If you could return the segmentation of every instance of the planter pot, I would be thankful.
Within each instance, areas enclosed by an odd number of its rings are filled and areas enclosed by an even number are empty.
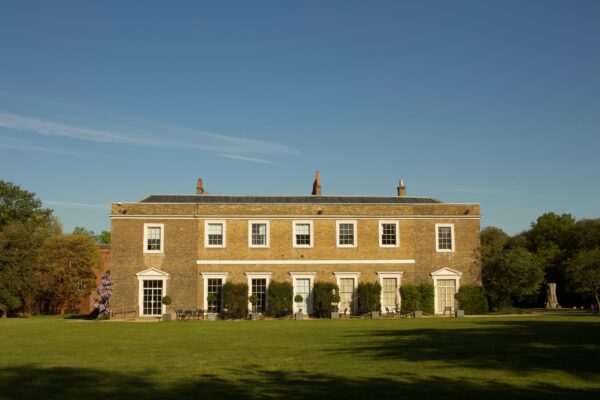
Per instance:
[[[416,310],[418,311],[414,311],[414,318],[421,318],[422,316],[422,311],[420,310]]]
[[[380,312],[378,311],[372,311],[371,313],[371,317],[372,319],[376,319],[380,317]]]
[[[165,321],[171,321],[172,319],[172,317],[170,313],[165,313],[167,314],[162,314],[162,320]]]
[[[298,312],[296,313],[295,314],[295,319],[298,320],[303,320],[303,314],[302,312]]]
[[[251,319],[254,320],[260,320],[260,314],[258,313],[254,313],[252,314],[251,315]]]
[[[218,314],[216,313],[207,313],[207,320],[212,321],[216,321],[217,319]]]
[[[331,312],[331,319],[339,319],[339,312]]]
[[[464,317],[464,310],[456,310],[456,316],[457,318]]]

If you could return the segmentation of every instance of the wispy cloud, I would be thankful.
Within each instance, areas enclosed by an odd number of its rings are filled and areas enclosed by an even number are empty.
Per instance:
[[[281,164],[271,161],[263,159],[251,157],[242,156],[226,154],[219,154],[219,157],[227,158],[231,159],[240,160],[258,163],[264,164],[275,165],[281,165]]]
[[[60,149],[56,148],[48,147],[33,145],[31,143],[19,141],[12,142],[0,143],[0,148],[5,149],[25,151],[41,152],[54,154],[65,155],[74,155],[78,156],[87,155],[84,153],[78,152]]]
[[[65,123],[0,111],[0,128],[5,128],[13,130],[31,132],[50,137],[63,137],[75,140],[103,143],[112,143],[139,146],[162,147],[171,147],[200,150],[215,153],[219,156],[253,162],[276,165],[277,163],[253,156],[257,154],[280,155],[288,155],[299,154],[298,150],[289,146],[274,142],[231,136],[210,132],[166,125],[158,124],[148,127],[133,127],[130,131],[145,131],[145,136],[136,135],[118,130],[99,129]],[[164,139],[164,132],[169,132],[169,140]]]
[[[42,201],[45,205],[59,207],[77,208],[86,209],[103,209],[107,210],[111,208],[110,204],[99,204],[89,203],[69,202],[57,201],[47,200]]]

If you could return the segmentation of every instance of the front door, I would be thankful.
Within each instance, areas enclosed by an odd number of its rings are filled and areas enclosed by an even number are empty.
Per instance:
[[[453,279],[438,279],[437,282],[437,313],[443,313],[447,311],[451,313],[455,311],[454,307],[455,301],[454,296],[456,292],[456,281]]]
[[[340,300],[339,309],[340,313],[352,314],[353,306],[354,284],[354,278],[340,278],[340,283],[339,287],[340,291]]]
[[[295,283],[296,292],[293,296],[299,295],[303,297],[303,301],[299,303],[295,302],[296,311],[302,310],[305,315],[310,313],[309,307],[310,301],[310,279],[298,278]]]
[[[162,306],[163,280],[143,280],[143,315],[162,315]]]

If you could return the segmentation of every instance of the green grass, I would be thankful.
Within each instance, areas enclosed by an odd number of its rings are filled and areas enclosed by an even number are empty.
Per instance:
[[[0,399],[42,398],[47,399],[197,399],[233,398],[237,400],[267,398],[310,399],[314,398],[343,399],[385,398],[414,399],[600,399],[600,316],[541,316],[446,319],[271,321],[195,321],[152,323],[128,323],[67,320],[54,317],[0,320]]]

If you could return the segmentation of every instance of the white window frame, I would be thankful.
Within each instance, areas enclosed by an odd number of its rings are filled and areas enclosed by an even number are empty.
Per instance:
[[[383,248],[392,248],[399,247],[400,243],[399,222],[400,221],[394,220],[379,220],[379,246]],[[386,244],[385,246],[383,243],[383,225],[385,224],[390,224],[395,225],[396,229],[396,243],[393,245]]]
[[[397,283],[397,290],[399,290],[401,286],[401,279],[404,271],[382,271],[377,273],[378,277],[381,288],[380,298],[381,312],[384,313],[383,305],[384,301],[383,296],[384,295],[383,290],[383,284],[385,278],[395,278]]]
[[[167,294],[167,282],[170,276],[169,274],[163,271],[159,270],[155,268],[149,268],[136,274],[138,281],[138,308],[140,317],[157,317],[157,315],[149,315],[143,314],[143,289],[143,281],[148,280],[162,280],[162,297],[165,297]],[[163,304],[161,304],[161,311],[163,315],[166,311],[166,306]]]
[[[266,220],[249,220],[248,223],[248,247],[251,248],[269,248],[270,246],[270,221]],[[266,224],[266,236],[265,245],[253,245],[252,242],[252,225],[255,224]]]
[[[265,301],[265,310],[268,309],[268,290],[270,282],[272,276],[272,272],[246,272],[248,287],[248,298],[252,295],[252,279],[266,279],[266,289],[267,293]],[[248,312],[252,313],[252,305],[248,299]]]
[[[454,224],[448,223],[437,223],[439,224],[435,224],[435,244],[436,252],[454,252],[455,250],[455,237]],[[450,227],[451,229],[451,244],[452,248],[450,249],[440,249],[439,246],[439,228],[441,228],[442,227]]]
[[[293,220],[292,223],[292,244],[293,248],[312,248],[314,245],[314,234],[313,221],[311,220]],[[300,245],[296,244],[296,225],[300,225],[298,224],[308,224],[310,229],[310,244],[306,245]]]
[[[339,248],[356,248],[358,244],[358,240],[357,221],[355,220],[336,220],[336,247]],[[340,236],[340,224],[353,224],[354,228],[353,227],[354,237],[353,245],[343,244],[342,246],[339,242]]]
[[[293,297],[297,296],[296,295],[296,279],[309,279],[309,285],[311,294],[312,294],[316,272],[289,272],[292,279],[293,291]],[[312,314],[312,301],[308,302],[307,300],[308,309],[303,314]],[[294,315],[298,310],[298,307],[296,302],[294,300],[293,305],[293,311]]]
[[[455,284],[456,292],[457,294],[460,287],[460,281],[462,272],[455,270],[451,268],[446,267],[435,271],[430,274],[433,280],[434,290],[434,314],[443,314],[444,310],[438,310],[438,293],[437,280],[455,280]]]
[[[352,307],[351,313],[354,314],[357,307],[358,302],[356,297],[359,278],[362,272],[334,272],[336,279],[336,283],[339,289],[341,283],[341,279],[346,278],[354,278],[353,298]],[[343,312],[343,309],[338,311]],[[338,289],[338,295],[340,294]]]
[[[222,279],[223,286],[227,282],[228,272],[202,272],[201,275],[203,279],[203,308],[206,312],[208,309],[207,295],[208,289],[208,279]]]
[[[226,246],[226,221],[224,220],[205,220],[204,229],[204,244],[205,248],[225,248]],[[221,224],[222,226],[222,245],[210,245],[209,243],[208,226],[211,224]]]
[[[165,242],[164,241],[164,223],[144,223],[143,252],[149,254],[157,254],[164,253]],[[160,250],[148,250],[148,232],[149,228],[160,228]]]

